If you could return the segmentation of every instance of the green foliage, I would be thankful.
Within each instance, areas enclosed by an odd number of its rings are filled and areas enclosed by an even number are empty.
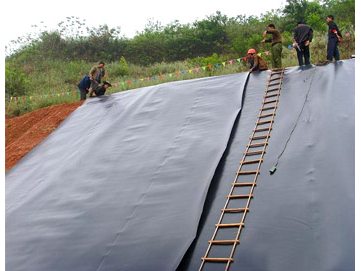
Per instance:
[[[327,31],[326,20],[326,16],[332,14],[337,22],[339,27],[344,30],[350,32],[354,31],[355,27],[355,0],[325,0],[321,1],[293,0],[287,0],[287,4],[283,10],[283,13],[285,16],[286,21],[285,30],[290,31],[295,27],[297,22],[300,21],[306,22],[308,24],[315,30],[323,31]]]
[[[5,93],[10,96],[19,95],[25,95],[27,91],[29,81],[21,67],[18,66],[14,63],[5,63]]]
[[[324,4],[323,7],[325,11],[324,15],[326,16],[329,15],[333,15],[335,20],[340,28],[344,30],[345,31],[353,33],[355,29],[355,0],[323,0]]]
[[[9,58],[16,58],[28,61],[38,61],[45,58],[70,61],[79,60],[95,62],[102,60],[108,63],[118,61],[120,56],[124,56],[128,63],[146,66],[156,63],[179,61],[191,58],[211,56],[214,52],[220,55],[231,55],[235,56],[244,55],[249,48],[262,49],[260,46],[261,36],[268,24],[273,23],[282,35],[289,36],[293,31],[298,21],[303,21],[307,23],[316,31],[327,31],[325,16],[332,13],[342,32],[354,33],[355,19],[355,0],[316,0],[312,1],[302,0],[287,0],[284,8],[273,10],[259,17],[240,15],[230,18],[218,11],[202,20],[182,25],[177,20],[163,27],[159,21],[149,21],[144,30],[136,34],[131,40],[120,35],[120,27],[110,29],[106,24],[95,28],[85,28],[85,23],[76,17],[67,17],[66,21],[58,24],[59,30],[49,32],[41,28],[37,35],[14,41],[14,46],[23,43],[23,47],[11,54]]]
[[[129,75],[129,69],[128,64],[125,58],[124,57],[123,55],[120,59],[120,65],[118,69],[118,75],[122,76],[126,76]]]
[[[342,33],[350,33],[340,45],[341,58],[346,58],[355,53],[355,0],[287,0],[285,7],[261,14],[259,17],[240,15],[230,18],[218,11],[202,20],[184,24],[174,21],[163,27],[159,21],[150,20],[143,30],[130,39],[121,36],[120,27],[110,29],[106,24],[95,28],[86,27],[84,21],[72,16],[58,24],[59,30],[49,31],[39,26],[33,25],[38,32],[24,37],[20,37],[9,46],[6,46],[5,73],[5,95],[12,96],[53,94],[76,90],[79,82],[95,63],[101,60],[105,62],[110,82],[130,80],[134,83],[111,88],[108,93],[170,81],[246,71],[248,67],[244,61],[224,68],[222,64],[218,69],[206,69],[207,73],[183,73],[189,69],[211,65],[232,59],[240,58],[246,55],[248,49],[253,48],[260,52],[270,50],[270,44],[261,45],[262,34],[270,23],[275,24],[283,38],[283,66],[297,65],[297,58],[294,50],[288,50],[287,46],[293,42],[293,31],[298,21],[306,21],[314,30],[314,39],[310,46],[312,63],[325,59],[327,41],[323,38],[327,33],[326,16],[332,14]],[[17,115],[49,104],[76,100],[80,97],[72,95],[55,99],[13,102],[6,105],[7,114]],[[165,77],[157,82],[146,78],[158,75],[174,73],[183,71],[182,76]],[[270,56],[264,56],[265,60],[270,62]],[[142,78],[137,82],[133,81]]]
[[[220,63],[224,60],[221,59],[217,53],[213,53],[212,56],[206,57],[197,57],[193,59],[188,59],[187,62],[191,65],[189,66],[197,67],[201,67],[211,65],[215,65],[216,63]]]

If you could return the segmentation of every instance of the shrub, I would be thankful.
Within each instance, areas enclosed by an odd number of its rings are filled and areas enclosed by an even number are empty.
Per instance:
[[[125,76],[129,75],[129,69],[128,64],[124,56],[123,55],[120,59],[120,65],[118,69],[118,72],[120,76]]]
[[[24,71],[20,68],[15,65],[16,64],[5,63],[5,86],[6,94],[12,96],[20,96],[25,95],[27,90],[27,86],[30,81],[27,78]]]

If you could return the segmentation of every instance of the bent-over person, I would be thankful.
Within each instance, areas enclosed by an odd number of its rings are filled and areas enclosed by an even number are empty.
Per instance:
[[[102,84],[102,86],[98,86],[94,92],[96,96],[100,96],[104,95],[108,87],[112,87],[111,83],[110,83],[107,81],[103,81]],[[91,93],[90,97],[94,97],[92,92],[92,95]]]
[[[250,67],[249,72],[251,73],[254,71],[258,71],[267,70],[268,68],[268,67],[266,63],[261,57],[256,54],[256,50],[254,49],[249,49],[247,55],[248,62],[250,63]]]
[[[91,88],[90,95],[91,97],[93,93],[101,82],[103,77],[105,77],[105,63],[102,61],[100,61],[98,65],[93,66],[89,73],[89,77],[91,81]]]

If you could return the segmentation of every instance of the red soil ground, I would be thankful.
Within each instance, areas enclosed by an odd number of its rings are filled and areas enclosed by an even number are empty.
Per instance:
[[[46,137],[53,132],[64,119],[83,103],[83,101],[76,102],[51,106],[40,109],[18,117],[6,117],[5,122],[5,170],[7,171]]]

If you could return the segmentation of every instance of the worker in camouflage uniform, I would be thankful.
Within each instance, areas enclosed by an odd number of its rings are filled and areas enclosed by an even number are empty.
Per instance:
[[[282,37],[279,31],[276,29],[274,24],[269,24],[267,29],[263,34],[263,38],[262,43],[266,43],[270,42],[271,44],[271,55],[272,67],[275,68],[282,68]],[[266,39],[267,34],[271,34],[273,36],[270,38]]]
[[[101,83],[102,79],[105,75],[105,63],[101,61],[100,61],[98,65],[93,66],[89,73],[89,77],[91,81],[91,87],[90,95],[88,96],[92,96],[92,95],[95,91],[100,83]]]

